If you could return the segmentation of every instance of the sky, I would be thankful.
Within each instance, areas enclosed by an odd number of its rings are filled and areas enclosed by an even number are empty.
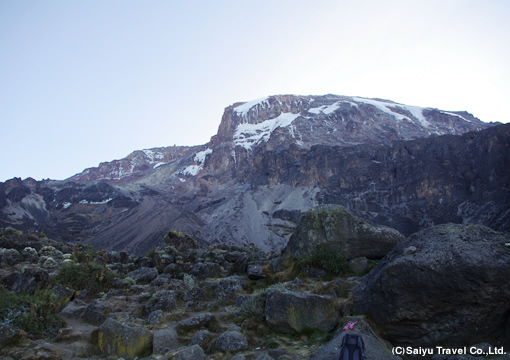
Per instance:
[[[0,0],[0,182],[14,177],[63,180],[102,162],[122,158],[136,150],[175,145],[198,145],[207,143],[217,131],[225,107],[234,103],[279,94],[314,95],[330,94],[382,98],[405,104],[454,111],[468,111],[483,121],[510,122],[507,106],[510,96],[510,1],[504,0],[354,0],[147,0]]]

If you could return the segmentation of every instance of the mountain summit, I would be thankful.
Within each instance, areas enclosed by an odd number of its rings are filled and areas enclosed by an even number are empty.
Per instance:
[[[275,149],[295,145],[301,148],[309,148],[314,145],[328,145],[347,146],[378,143],[390,145],[394,140],[407,140],[448,134],[459,135],[469,131],[476,131],[484,129],[492,125],[481,121],[465,111],[444,111],[436,109],[405,105],[386,100],[332,95],[314,96],[278,95],[235,104],[226,108],[217,132],[209,143],[201,146],[156,148],[134,152],[123,159],[102,163],[96,168],[91,168],[69,179],[75,181],[102,180],[110,182],[125,182],[145,175],[160,166],[173,163],[187,158],[193,160],[183,170],[183,175],[196,175],[202,170],[205,157],[213,153],[213,149],[224,158],[222,162],[230,164],[245,160],[255,152]]]
[[[0,185],[1,225],[13,225],[32,231],[43,231],[66,240],[89,242],[107,249],[127,250],[139,255],[161,242],[164,234],[173,229],[188,233],[204,244],[223,242],[255,244],[264,250],[279,250],[286,244],[302,213],[319,204],[340,204],[359,215],[409,234],[424,227],[445,222],[477,222],[502,230],[510,230],[510,225],[503,212],[509,198],[500,195],[508,193],[508,144],[509,126],[484,123],[467,112],[449,111],[405,105],[386,100],[332,95],[316,96],[277,95],[235,104],[226,107],[216,135],[206,144],[195,146],[176,146],[136,151],[122,159],[103,163],[63,181],[10,180]]]

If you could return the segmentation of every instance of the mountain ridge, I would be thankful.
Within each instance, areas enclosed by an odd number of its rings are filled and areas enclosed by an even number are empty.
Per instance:
[[[409,106],[386,100],[331,95],[317,96],[277,95],[231,105],[226,108],[216,133],[206,145],[178,146],[139,150],[122,159],[103,163],[63,181],[10,181],[0,184],[0,225],[15,225],[30,231],[44,231],[68,241],[88,242],[106,249],[123,249],[139,255],[162,242],[163,235],[172,229],[189,233],[203,245],[217,243],[253,243],[265,251],[280,250],[286,243],[302,213],[319,204],[339,204],[370,220],[394,227],[407,234],[442,221],[464,222],[470,220],[509,231],[510,225],[503,219],[505,203],[500,197],[508,188],[504,171],[491,172],[490,166],[504,167],[508,161],[508,126],[483,123],[470,114]],[[491,204],[496,206],[489,216],[482,213]]]
[[[97,167],[92,167],[67,179],[73,181],[104,180],[122,184],[122,178],[133,176],[139,178],[145,175],[150,167],[158,167],[213,147],[222,147],[226,144],[231,147],[231,157],[237,161],[236,150],[242,158],[244,150],[249,154],[255,145],[261,145],[269,140],[274,131],[288,128],[291,138],[300,146],[308,147],[319,144],[335,144],[349,146],[369,142],[376,140],[386,144],[396,139],[407,140],[433,135],[458,134],[474,130],[480,130],[492,125],[481,121],[465,111],[448,111],[400,104],[389,100],[342,96],[329,94],[320,96],[275,95],[244,102],[238,102],[226,107],[217,132],[208,143],[202,145],[161,147],[135,151],[122,159],[102,163]],[[297,139],[296,125],[302,130],[299,134],[306,133],[303,129],[308,119],[311,127],[318,126],[320,135]],[[375,124],[374,116],[379,116],[377,128],[371,130],[370,136],[355,134],[362,132],[359,126]],[[200,167],[200,160],[187,165]],[[364,107],[364,113],[349,107]],[[346,126],[340,126],[331,122],[340,120]],[[364,118],[361,125],[357,118]],[[343,133],[341,137],[331,133]],[[292,124],[299,118],[298,124]],[[196,174],[188,169],[192,176]],[[394,120],[397,124],[390,124]],[[427,118],[433,119],[430,123]]]

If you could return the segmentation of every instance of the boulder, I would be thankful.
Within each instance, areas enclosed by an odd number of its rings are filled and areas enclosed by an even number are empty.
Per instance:
[[[274,360],[274,358],[267,353],[262,353],[258,354],[255,358],[254,356],[254,360]]]
[[[164,273],[159,275],[151,282],[151,285],[158,287],[170,283],[172,279],[172,276],[169,274]]]
[[[155,310],[157,311],[150,312],[148,316],[147,315],[147,320],[149,324],[154,325],[159,324],[162,319],[164,315],[164,312],[161,310]]]
[[[162,290],[156,292],[146,304],[145,307],[147,312],[151,313],[157,310],[168,311],[175,309],[176,305],[176,298],[174,290]]]
[[[363,273],[366,269],[368,265],[368,259],[365,257],[357,257],[359,258],[355,258],[348,261],[348,265],[351,271],[352,271],[357,274],[359,274]]]
[[[213,335],[207,330],[199,330],[192,336],[190,341],[190,345],[199,345],[203,348],[205,348],[205,345],[212,339]]]
[[[153,280],[158,276],[158,272],[156,268],[152,268],[142,267],[138,269],[130,272],[125,276],[134,280],[139,284],[145,284],[149,283]]]
[[[174,353],[172,355],[171,359],[180,360],[203,360],[205,359],[205,355],[203,350],[202,349],[199,345],[192,345],[192,346],[180,348]]]
[[[167,352],[179,348],[178,335],[174,327],[170,327],[164,329],[158,330],[154,332],[153,345],[153,350],[154,354],[158,354]]]
[[[244,356],[240,354],[238,354],[234,355],[234,356],[229,359],[231,360],[246,360],[245,356]]]
[[[86,306],[81,304],[81,302],[80,302],[75,299],[67,304],[65,308],[60,311],[59,315],[65,319],[81,319],[86,309]]]
[[[307,328],[316,329],[326,332],[333,330],[337,326],[340,315],[340,311],[337,308],[335,298],[328,296],[296,292],[283,289],[273,289],[268,291],[266,299],[265,310],[266,321],[269,327],[273,330],[282,333],[294,334],[299,333]]]
[[[123,357],[127,359],[133,359],[140,356],[148,356],[152,353],[153,345],[153,333],[145,328],[139,327],[132,327],[108,317],[108,319],[99,327],[98,338],[98,346],[102,354],[102,355],[111,356],[111,355]]]
[[[229,263],[231,263],[230,270],[231,273],[243,273],[245,272],[248,265],[249,259],[248,254],[247,256],[246,252],[240,251],[232,251],[230,252],[225,254],[225,260]]]
[[[183,300],[186,301],[190,301],[202,299],[205,297],[205,292],[202,288],[197,286],[185,291],[183,295]]]
[[[218,338],[216,342],[216,349],[226,352],[237,352],[249,349],[248,348],[248,342],[245,336],[240,333],[241,332],[235,331],[228,331],[221,334]]]
[[[84,312],[83,315],[83,320],[88,323],[93,325],[100,326],[106,319],[106,317],[103,311],[98,307],[95,304],[91,303],[86,307]]]
[[[247,268],[247,275],[249,279],[253,280],[257,280],[264,279],[266,276],[263,271],[263,269],[262,265],[254,264],[249,264]]]
[[[177,324],[177,328],[187,330],[194,328],[205,327],[210,323],[212,316],[210,313],[202,313],[204,314],[199,314],[190,318],[180,321]]]
[[[346,334],[353,333],[361,335],[365,346],[365,352],[364,352],[366,359],[389,360],[397,360],[402,358],[392,355],[391,345],[386,342],[379,336],[375,332],[371,325],[362,317],[347,317],[346,322],[356,323],[352,329],[343,330],[343,328],[340,328],[332,339],[312,357],[309,360],[323,360],[338,359],[343,338]]]
[[[234,299],[236,294],[241,291],[247,288],[246,281],[242,278],[238,276],[231,276],[226,278],[222,279],[218,282],[217,290],[218,297],[221,299]]]
[[[389,227],[368,222],[352,214],[340,205],[322,205],[308,211],[302,218],[297,230],[290,238],[285,251],[294,257],[308,255],[319,245],[325,246],[329,249],[345,256],[348,260],[359,257],[365,257],[373,259],[379,259],[383,257],[397,244],[404,239],[404,235],[396,230]]]
[[[156,266],[156,262],[155,261],[152,257],[144,256],[136,259],[135,262],[134,262],[137,267],[141,267],[152,268]]]
[[[202,263],[203,262],[198,262],[191,268],[190,273],[200,279],[215,278],[220,277],[222,272],[220,265],[215,263],[208,262]]]
[[[484,226],[470,225],[446,224],[423,230],[412,235],[405,241],[396,246],[352,291],[355,298],[354,310],[358,313],[368,314],[381,326],[383,336],[394,343],[418,346],[456,346],[505,337],[505,328],[510,312],[510,289],[508,285],[508,273],[510,273],[510,249],[507,245],[509,238]],[[415,247],[416,251],[408,252],[411,246]]]

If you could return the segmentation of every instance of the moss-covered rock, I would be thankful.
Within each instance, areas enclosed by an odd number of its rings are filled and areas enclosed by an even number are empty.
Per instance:
[[[323,205],[310,210],[302,217],[301,222],[295,234],[291,236],[287,245],[286,252],[295,257],[311,254],[317,246],[322,245],[333,251],[337,252],[349,259],[363,256],[369,258],[379,259],[383,257],[398,243],[404,239],[404,235],[396,230],[389,227],[368,222],[352,214],[342,206],[336,205]]]
[[[110,318],[109,318],[99,327],[98,340],[98,346],[102,354],[107,356],[112,355],[123,357],[127,359],[133,359],[138,356],[147,356],[152,353],[153,341],[153,333],[145,328],[137,327],[132,327]]]
[[[337,325],[341,314],[336,305],[335,299],[329,296],[325,296],[291,291],[284,289],[276,289],[268,291],[265,308],[266,320],[269,327],[277,332],[293,334],[302,332],[306,329],[314,329],[327,332],[333,330]]]

